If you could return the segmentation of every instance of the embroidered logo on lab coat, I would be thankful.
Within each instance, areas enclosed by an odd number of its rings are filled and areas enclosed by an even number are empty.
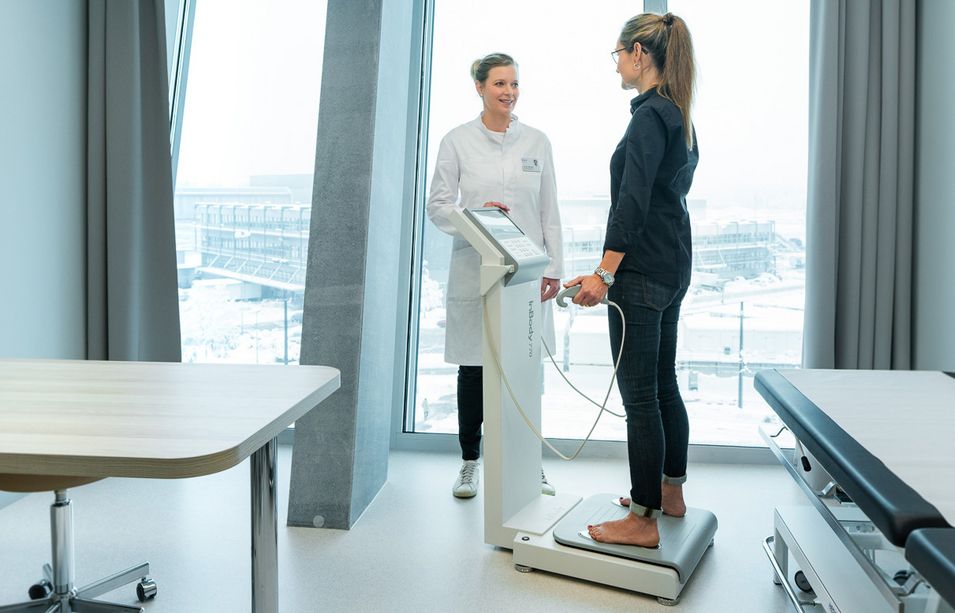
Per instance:
[[[522,157],[522,165],[523,171],[528,172],[541,172],[541,165],[539,159],[535,158]]]

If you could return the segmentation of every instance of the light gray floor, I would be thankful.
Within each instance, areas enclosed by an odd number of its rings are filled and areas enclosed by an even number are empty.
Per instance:
[[[790,608],[780,588],[771,583],[772,572],[761,548],[761,540],[771,533],[773,505],[801,502],[803,498],[781,466],[691,465],[686,502],[713,510],[721,523],[714,545],[705,555],[677,607],[663,607],[652,598],[542,572],[523,574],[514,571],[510,553],[483,544],[481,498],[460,502],[449,493],[460,460],[450,455],[413,452],[392,452],[388,482],[352,531],[285,528],[290,449],[280,446],[279,549],[281,611],[443,611],[518,611],[522,613],[565,611],[707,611],[788,612]],[[249,508],[248,463],[232,470],[198,479],[161,481],[110,479],[73,490],[76,535],[78,584],[82,584],[148,558],[160,596],[145,607],[149,613],[232,612],[250,611]],[[49,558],[48,494],[33,494],[0,509],[0,605],[23,600],[28,586],[40,577],[40,567]],[[580,460],[570,463],[548,460],[544,464],[551,482],[560,490],[586,495],[599,491],[622,491],[628,479],[624,460]],[[107,595],[117,601],[136,602],[132,586]]]

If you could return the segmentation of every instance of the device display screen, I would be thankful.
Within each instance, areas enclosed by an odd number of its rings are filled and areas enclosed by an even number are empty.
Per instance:
[[[517,237],[524,236],[523,232],[501,210],[488,208],[484,210],[473,210],[469,211],[481,222],[484,227],[493,238],[499,241]]]

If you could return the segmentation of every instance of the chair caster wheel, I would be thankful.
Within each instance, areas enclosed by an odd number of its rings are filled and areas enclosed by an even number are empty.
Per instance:
[[[657,598],[659,604],[666,606],[674,606],[678,604],[680,599],[677,597],[672,599],[661,597]]]
[[[137,584],[136,588],[137,598],[141,603],[156,597],[158,590],[157,584],[152,579],[144,578]]]
[[[31,600],[39,600],[48,598],[52,592],[53,588],[52,584],[46,580],[42,580],[28,588],[28,595]]]
[[[529,573],[533,571],[534,570],[532,567],[519,564],[515,564],[515,570],[522,573]]]

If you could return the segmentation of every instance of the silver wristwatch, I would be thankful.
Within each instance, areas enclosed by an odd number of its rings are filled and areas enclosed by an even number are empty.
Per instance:
[[[615,280],[614,275],[608,271],[600,267],[597,267],[594,272],[603,282],[603,283],[609,287],[613,285]]]

